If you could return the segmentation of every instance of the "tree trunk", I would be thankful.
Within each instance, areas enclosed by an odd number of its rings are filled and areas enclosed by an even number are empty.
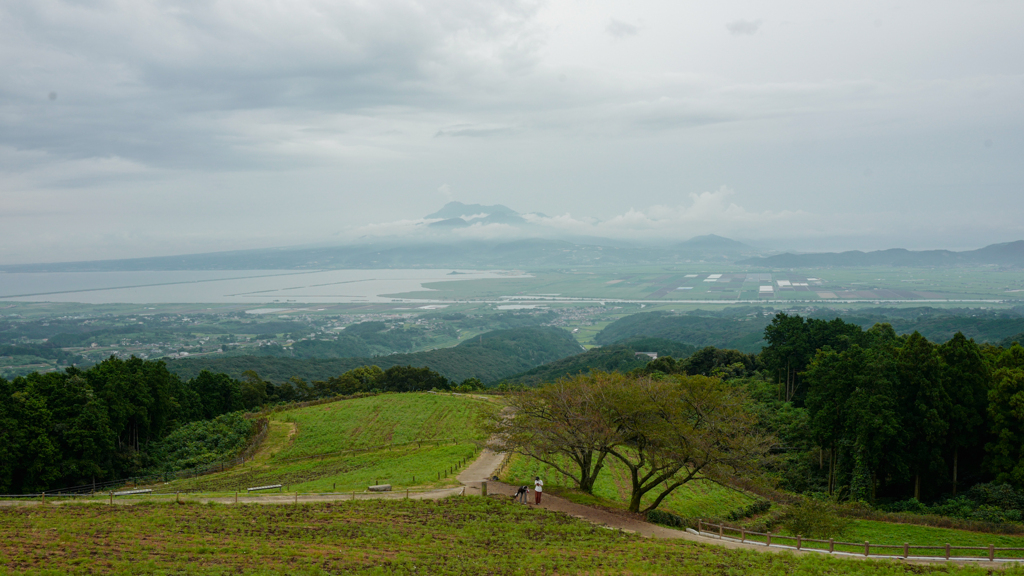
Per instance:
[[[920,473],[915,475],[914,498],[920,501]]]
[[[829,496],[833,495],[835,474],[835,444],[833,441],[830,451],[829,467],[827,485],[827,489]]]
[[[954,448],[953,471],[952,477],[953,481],[953,495],[955,498],[957,491],[957,486],[958,464],[958,448]]]

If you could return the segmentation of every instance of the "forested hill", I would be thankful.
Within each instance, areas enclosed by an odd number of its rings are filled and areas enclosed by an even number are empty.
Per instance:
[[[868,252],[852,251],[837,253],[783,254],[765,257],[756,257],[736,262],[742,265],[765,266],[775,268],[805,268],[863,266],[945,266],[968,265],[993,265],[1024,267],[1024,239],[1018,241],[991,245],[975,250],[956,252],[945,250],[912,251],[903,249],[891,249]]]
[[[626,316],[610,324],[595,337],[596,343],[607,346],[632,338],[643,337],[661,338],[698,347],[712,346],[756,353],[767,344],[763,339],[765,327],[770,323],[771,315],[715,315],[711,313],[690,313],[650,312]],[[840,314],[833,311],[824,311],[808,316],[816,319],[831,320],[837,317],[866,329],[878,323],[889,323],[897,334],[910,334],[916,331],[933,342],[944,343],[959,332],[976,342],[1008,345],[1013,341],[1020,341],[1024,332],[1024,308],[1000,311],[988,311],[973,309],[942,309],[920,307],[903,309],[875,308]]]
[[[610,324],[595,337],[595,342],[602,345],[614,344],[631,338],[642,337],[658,338],[691,345],[695,347],[714,346],[720,348],[736,349],[745,352],[759,352],[764,344],[762,339],[764,330],[771,320],[771,316],[761,315],[740,318],[674,314],[667,312],[651,312],[626,316]]]
[[[660,356],[671,356],[677,358],[685,358],[694,353],[695,347],[657,338],[636,338],[615,345],[593,349],[586,352],[554,361],[510,377],[504,380],[509,383],[533,386],[582,373],[588,373],[593,370],[627,372],[634,369],[644,367],[652,360],[647,356],[637,356],[637,352],[655,352]]]
[[[280,383],[296,377],[309,381],[326,380],[360,366],[375,365],[385,369],[394,366],[428,367],[457,383],[471,377],[486,382],[494,382],[543,364],[580,353],[582,348],[566,330],[553,327],[524,327],[484,333],[454,347],[414,353],[369,357],[307,359],[243,356],[212,358],[191,358],[168,361],[168,368],[185,380],[191,378],[203,370],[226,373],[235,378],[241,378],[243,371],[254,370],[265,380]]]

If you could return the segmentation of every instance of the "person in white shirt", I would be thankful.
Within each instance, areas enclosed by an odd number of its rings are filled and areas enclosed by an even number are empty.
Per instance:
[[[534,490],[535,494],[535,504],[539,505],[541,503],[541,499],[543,487],[543,482],[539,476],[535,480],[535,486]]]

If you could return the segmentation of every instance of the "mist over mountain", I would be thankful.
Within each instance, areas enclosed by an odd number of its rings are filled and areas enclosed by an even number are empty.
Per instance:
[[[465,204],[453,201],[418,220],[401,222],[400,232],[392,233],[384,226],[364,236],[346,242],[322,243],[317,245],[217,252],[143,258],[0,266],[0,271],[13,272],[191,270],[442,268],[506,269],[635,264],[732,263],[760,268],[855,266],[934,266],[987,264],[1024,267],[1024,241],[996,244],[975,250],[960,252],[941,250],[913,251],[898,248],[871,252],[853,251],[839,253],[779,254],[716,234],[698,235],[681,242],[611,238],[581,234],[552,224],[553,219],[538,212],[520,213],[504,205]]]

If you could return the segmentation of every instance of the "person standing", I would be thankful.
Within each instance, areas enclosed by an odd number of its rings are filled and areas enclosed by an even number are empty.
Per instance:
[[[540,506],[541,501],[543,486],[543,482],[538,475],[535,479],[535,486],[534,490],[535,494],[535,504]]]

